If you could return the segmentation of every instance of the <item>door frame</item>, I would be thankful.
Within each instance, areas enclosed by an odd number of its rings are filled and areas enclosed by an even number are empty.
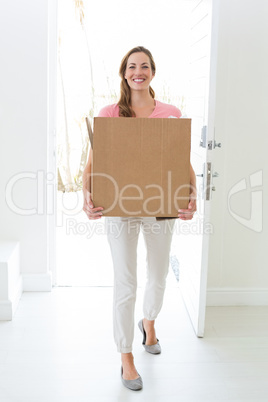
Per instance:
[[[208,146],[208,140],[214,144],[215,138],[215,119],[216,97],[217,60],[219,20],[220,0],[203,0],[210,1],[210,31],[209,48],[208,52],[210,56],[206,91],[207,95],[206,110],[206,123],[207,127],[206,134],[206,161],[203,173],[203,182],[205,195],[204,200],[204,229],[210,222],[210,215],[212,192],[212,181],[213,163],[214,145],[210,150]],[[207,283],[209,256],[209,243],[211,234],[204,230],[201,241],[201,267],[199,280],[196,287],[196,293],[192,291],[192,283],[187,276],[187,270],[185,270],[185,279],[180,287],[181,294],[192,325],[197,337],[203,337],[205,329],[206,300],[207,294]],[[211,183],[207,187],[207,181],[208,163],[211,163],[210,175],[211,179]],[[206,200],[206,196],[207,188],[209,191],[209,200]],[[203,172],[194,172],[200,174]]]
[[[217,64],[217,57],[219,30],[219,22],[220,0],[212,0],[211,31],[210,58],[210,67],[208,85],[209,85],[208,92],[208,114],[207,137],[207,141],[212,140],[213,145],[215,140],[215,121],[216,99]],[[198,322],[198,328],[197,337],[204,337],[205,325],[206,301],[207,295],[207,281],[209,257],[209,240],[211,235],[204,233],[203,237],[202,254],[202,267],[200,283],[200,301],[201,307],[199,311]],[[212,187],[210,187],[210,204],[206,202],[205,209],[204,221],[209,223],[212,197]],[[207,161],[212,163],[213,167],[213,146],[212,149],[208,155]]]
[[[47,244],[48,268],[52,276],[52,286],[55,286],[56,282],[56,236],[57,214],[57,162],[56,158],[57,154],[56,139],[57,111],[57,77],[58,27],[58,4],[57,0],[48,0],[47,7],[48,35],[47,39],[48,49],[47,53],[48,57],[47,69],[48,73],[47,78],[48,97],[47,118],[48,123],[47,142],[47,177],[46,184],[47,222]]]
[[[48,79],[47,83],[48,87],[48,135],[47,158],[47,184],[47,202],[48,203],[47,210],[47,248],[49,269],[52,275],[52,285],[56,285],[57,280],[56,259],[56,237],[57,215],[57,170],[56,137],[57,95],[57,58],[58,46],[57,42],[58,34],[58,4],[57,0],[48,0]],[[208,122],[208,138],[214,138],[214,131],[216,91],[217,53],[219,17],[220,0],[212,0],[212,6],[211,42],[210,51],[209,97]],[[206,293],[207,273],[208,259],[209,235],[204,235],[203,240],[202,265],[204,268],[201,277],[200,287],[202,302],[205,307],[206,300]],[[203,308],[198,317],[199,322],[204,322],[205,318],[205,308]],[[209,213],[206,208],[205,221],[208,221]],[[196,336],[203,336],[203,330]]]

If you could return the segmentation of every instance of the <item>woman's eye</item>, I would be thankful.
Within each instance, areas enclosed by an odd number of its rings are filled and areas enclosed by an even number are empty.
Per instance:
[[[135,67],[133,66],[129,66],[130,69],[133,69]]]
[[[148,69],[148,66],[143,66],[143,68]]]

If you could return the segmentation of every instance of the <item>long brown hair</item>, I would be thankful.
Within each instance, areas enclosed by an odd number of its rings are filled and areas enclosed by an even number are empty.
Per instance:
[[[142,52],[146,54],[149,58],[152,71],[154,75],[156,70],[154,59],[150,51],[142,46],[139,46],[132,49],[126,54],[122,60],[120,65],[119,74],[121,78],[120,91],[120,98],[118,103],[119,107],[119,117],[135,117],[135,113],[131,107],[131,93],[130,88],[125,77],[126,68],[128,59],[131,54],[136,53]],[[153,89],[149,85],[149,90],[150,94],[153,99],[155,98],[155,93]]]

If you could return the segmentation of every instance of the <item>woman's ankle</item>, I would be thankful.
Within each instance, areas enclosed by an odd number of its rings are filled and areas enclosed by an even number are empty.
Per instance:
[[[134,359],[132,352],[128,352],[130,353],[121,353],[121,359],[122,363],[125,362],[130,362],[132,361],[133,363]]]
[[[132,353],[122,353],[121,356],[122,365],[123,369],[123,378],[127,380],[133,380],[137,378],[138,378],[138,373],[134,364],[134,358]]]
[[[157,343],[156,333],[155,330],[154,326],[155,324],[155,320],[147,320],[145,317],[143,320],[143,325],[146,335],[146,345],[152,345]]]

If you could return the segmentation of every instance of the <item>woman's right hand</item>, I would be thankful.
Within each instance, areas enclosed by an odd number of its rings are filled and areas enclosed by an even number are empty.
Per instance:
[[[95,209],[92,201],[91,194],[87,189],[83,189],[84,201],[83,210],[86,214],[90,220],[94,220],[99,219],[101,218],[103,214],[102,213],[103,207],[96,207]]]

